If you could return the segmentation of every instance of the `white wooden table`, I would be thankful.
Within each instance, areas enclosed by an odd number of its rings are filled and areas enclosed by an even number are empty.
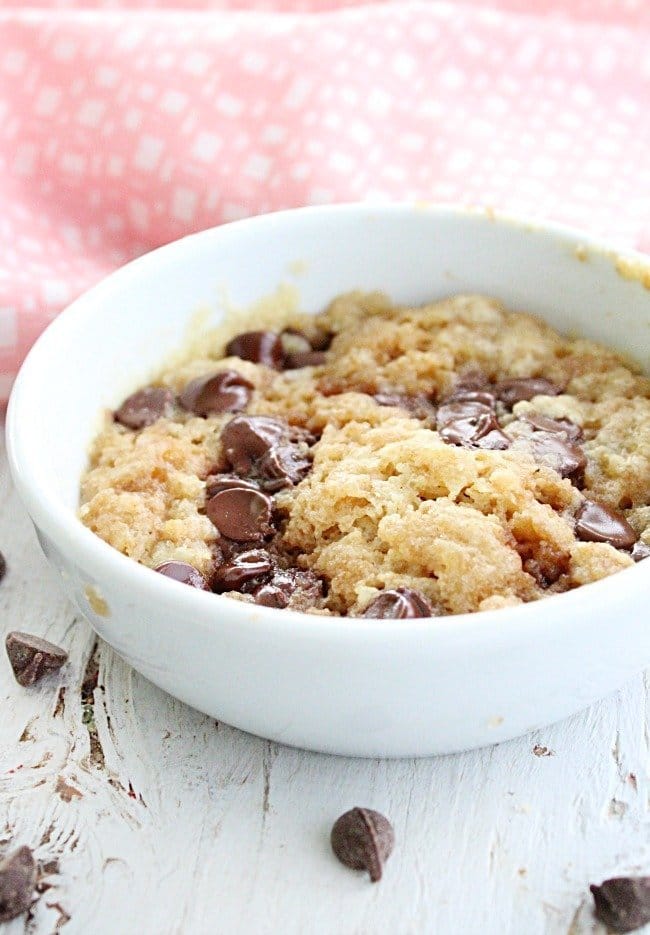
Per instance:
[[[3,933],[173,934],[292,933],[483,935],[576,935],[605,932],[593,919],[588,884],[619,872],[650,872],[649,682],[640,675],[616,695],[561,724],[495,748],[436,759],[390,761],[345,759],[305,753],[249,736],[187,708],[143,679],[100,642],[65,598],[41,554],[29,522],[9,483],[3,439],[0,454],[0,547],[10,567],[0,590],[2,630],[25,629],[67,647],[71,660],[59,676],[26,691],[15,684],[2,648],[0,652],[0,851],[25,842],[54,870],[29,919],[9,923]],[[379,885],[339,865],[329,850],[329,830],[337,815],[355,804],[378,809],[392,819],[398,842]]]

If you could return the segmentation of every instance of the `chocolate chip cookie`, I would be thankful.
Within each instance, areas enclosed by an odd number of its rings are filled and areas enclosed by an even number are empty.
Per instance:
[[[642,561],[650,555],[650,382],[615,351],[585,340],[565,338],[541,321],[480,296],[459,296],[420,307],[396,307],[380,294],[341,295],[322,313],[311,318],[288,309],[268,321],[225,326],[122,403],[93,442],[90,463],[81,485],[80,519],[104,540],[133,559],[182,584],[266,606],[371,618],[429,617],[505,607],[567,591]]]

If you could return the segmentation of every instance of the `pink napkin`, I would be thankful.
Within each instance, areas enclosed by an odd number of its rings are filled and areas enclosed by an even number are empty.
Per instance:
[[[6,396],[21,358],[46,323],[75,296],[126,260],[188,232],[256,213],[299,205],[352,200],[422,199],[482,204],[577,224],[621,246],[650,247],[650,5],[644,0],[518,0],[365,4],[360,0],[208,0],[142,0],[138,5],[96,0],[84,12],[68,0],[42,4],[7,11],[0,16],[0,399]]]

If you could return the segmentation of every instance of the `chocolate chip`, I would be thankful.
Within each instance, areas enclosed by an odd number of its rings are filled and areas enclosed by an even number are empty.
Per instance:
[[[356,870],[367,870],[373,883],[379,881],[382,875],[383,865],[390,855],[394,846],[394,832],[389,820],[374,810],[356,807],[340,816],[335,823],[331,832],[331,846],[336,857],[345,865]]]
[[[618,933],[627,933],[646,925],[650,920],[650,877],[619,877],[606,880],[600,886],[594,885],[589,886],[594,898],[596,917],[611,930]]]
[[[23,846],[0,861],[0,923],[8,922],[27,911],[31,905],[37,881],[37,865],[30,847]]]
[[[448,401],[443,402],[438,409],[436,418],[437,424],[439,430],[445,426],[458,420],[473,419],[477,419],[481,416],[487,416],[493,420],[495,419],[493,405],[475,399],[455,398]]]
[[[361,615],[368,618],[385,619],[420,618],[432,617],[436,615],[432,606],[426,597],[419,591],[408,588],[400,588],[393,590],[385,590],[372,600]]]
[[[303,611],[315,606],[323,595],[323,583],[312,571],[293,568],[283,569],[276,568],[270,581],[256,589],[252,592],[256,603],[266,606],[282,608],[289,606],[293,609]]]
[[[217,567],[212,577],[212,589],[218,593],[230,591],[247,591],[259,584],[272,571],[272,561],[269,553],[261,549],[255,549],[240,553],[231,560]]]
[[[27,633],[12,631],[7,634],[5,642],[7,654],[17,682],[25,688],[36,683],[46,674],[58,670],[67,661],[68,655],[66,651],[48,641]]]
[[[240,334],[231,340],[226,347],[226,356],[237,356],[243,359],[258,363],[277,369],[281,369],[284,357],[282,341],[279,335],[270,331],[252,331]]]
[[[127,398],[114,414],[115,421],[129,428],[136,430],[151,425],[163,417],[171,417],[174,412],[175,397],[171,390],[161,387],[148,387],[138,391]]]
[[[4,556],[0,551],[0,583],[4,579],[7,569],[6,561]]]
[[[205,418],[210,414],[241,411],[248,405],[254,385],[235,370],[225,370],[211,376],[197,378],[189,383],[180,395],[179,399],[183,408]]]
[[[259,586],[252,592],[255,602],[260,605],[280,609],[286,608],[290,602],[291,592],[273,583],[267,583]]]
[[[236,488],[244,488],[254,490],[259,490],[259,485],[253,481],[243,479],[233,475],[211,475],[206,480],[206,498],[208,499],[225,490]]]
[[[261,485],[266,491],[275,492],[285,487],[296,485],[304,478],[311,468],[311,461],[300,454],[295,448],[288,445],[277,445],[268,450],[257,463],[256,470],[261,478]]]
[[[649,557],[650,557],[650,546],[640,540],[635,543],[632,549],[631,556],[635,562],[639,562]]]
[[[221,491],[207,501],[206,510],[208,517],[222,535],[239,542],[259,541],[272,531],[270,524],[272,512],[272,500],[263,493],[246,487],[239,487]]]
[[[198,589],[208,590],[208,586],[206,580],[196,568],[190,564],[178,561],[167,561],[156,567],[155,571],[174,580]]]
[[[540,413],[533,412],[522,415],[521,419],[537,430],[554,434],[564,435],[570,441],[579,441],[583,436],[583,432],[580,426],[568,419],[552,419]]]
[[[479,448],[493,450],[506,450],[510,445],[512,441],[501,431],[493,413],[483,413],[476,417],[460,418],[443,425],[438,431],[441,437],[446,443],[464,447]]]
[[[559,581],[562,576],[569,574],[571,557],[569,552],[559,551],[546,540],[531,542],[521,542],[516,545],[517,550],[522,560],[523,570],[534,578],[539,586],[544,589],[551,587]]]
[[[512,408],[517,402],[529,400],[539,395],[556,396],[562,392],[561,387],[544,378],[514,378],[503,380],[494,385],[494,392],[507,408]]]
[[[298,369],[309,366],[321,366],[326,362],[327,356],[325,352],[309,350],[307,351],[293,353],[286,355],[284,365],[285,369]]]
[[[623,516],[601,503],[586,499],[579,508],[576,514],[575,532],[577,537],[583,541],[602,542],[608,543],[616,548],[627,550],[631,549],[638,537],[635,531]]]
[[[245,475],[251,471],[254,463],[285,436],[288,427],[281,420],[270,417],[258,416],[237,416],[227,423],[221,434],[221,440],[226,460],[236,472]]]
[[[564,478],[572,478],[578,480],[582,478],[587,462],[585,455],[581,448],[572,444],[557,434],[543,431],[535,431],[528,441],[533,456],[535,460],[552,468]]]

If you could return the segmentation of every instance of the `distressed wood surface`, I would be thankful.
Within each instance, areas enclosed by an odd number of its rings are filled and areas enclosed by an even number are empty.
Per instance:
[[[0,591],[1,628],[32,631],[68,648],[71,659],[59,676],[27,691],[15,684],[3,651],[0,660],[0,852],[20,843],[33,847],[48,875],[31,915],[6,925],[5,933],[140,933],[229,935],[233,933],[355,933],[435,933],[439,935],[576,935],[605,932],[593,919],[588,884],[620,872],[650,872],[648,680],[640,675],[616,695],[565,722],[499,747],[432,760],[367,761],[308,754],[249,736],[191,710],[148,683],[101,643],[65,599],[39,550],[31,526],[10,485],[3,447],[0,453],[0,545],[10,568]],[[336,816],[355,804],[376,808],[390,817],[396,829],[397,847],[378,885],[336,863],[329,849],[329,829]]]

